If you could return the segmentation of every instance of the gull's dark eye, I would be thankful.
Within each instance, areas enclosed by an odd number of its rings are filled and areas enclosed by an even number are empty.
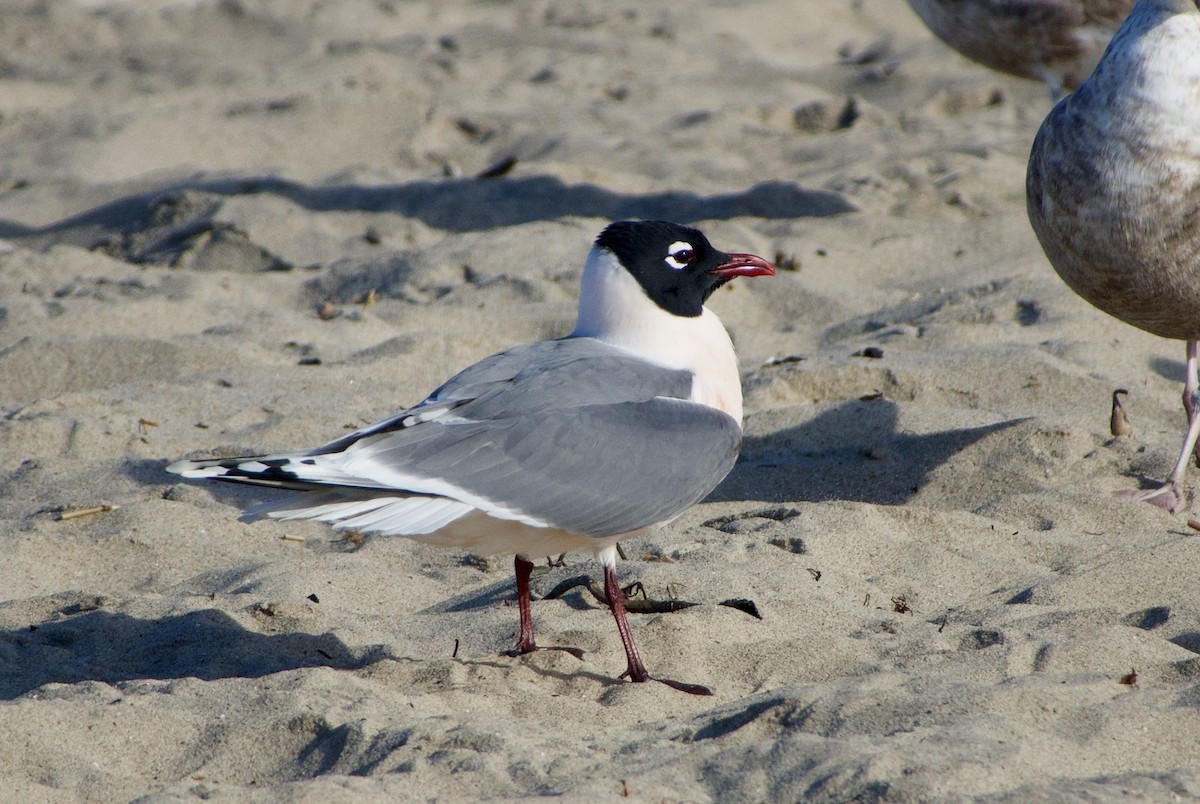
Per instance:
[[[681,270],[685,268],[695,260],[696,256],[695,252],[691,245],[682,241],[677,241],[670,246],[668,250],[668,255],[665,260],[672,269]]]

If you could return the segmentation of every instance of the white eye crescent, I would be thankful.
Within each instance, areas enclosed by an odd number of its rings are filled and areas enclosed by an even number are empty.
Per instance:
[[[670,267],[675,270],[681,270],[685,268],[695,260],[696,254],[691,244],[683,241],[675,241],[668,249],[668,256],[664,259]]]

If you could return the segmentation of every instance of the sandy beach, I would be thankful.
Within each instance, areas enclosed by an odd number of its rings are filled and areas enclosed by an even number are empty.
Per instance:
[[[563,1],[6,0],[0,7],[0,697],[0,800],[30,802],[518,800],[549,795],[564,801],[1164,801],[1200,798],[1200,534],[1180,515],[1113,496],[1167,476],[1183,433],[1183,345],[1138,331],[1088,306],[1054,275],[1026,220],[1024,185],[1030,142],[1052,104],[1045,86],[992,73],[947,49],[901,2],[804,0],[603,4]],[[740,462],[710,497],[661,531],[623,544],[622,582],[640,581],[650,599],[696,603],[677,612],[630,615],[642,657],[655,673],[712,687],[710,699],[617,679],[625,661],[610,612],[583,587],[532,604],[539,641],[584,649],[583,661],[557,650],[510,658],[518,621],[510,557],[484,559],[403,539],[345,539],[319,523],[238,522],[239,509],[270,492],[184,482],[164,470],[178,458],[250,454],[317,445],[418,401],[456,370],[497,350],[571,330],[583,260],[598,231],[617,218],[662,218],[700,227],[716,245],[777,261],[777,277],[727,285],[709,301],[738,346],[747,408]],[[534,574],[535,595],[600,567],[582,552]],[[1109,433],[1111,394],[1121,387],[1133,434]]]

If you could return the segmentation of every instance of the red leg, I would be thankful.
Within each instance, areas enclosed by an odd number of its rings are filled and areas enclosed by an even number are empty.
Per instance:
[[[634,682],[643,682],[649,680],[654,680],[681,691],[696,695],[713,695],[712,691],[701,685],[689,684],[668,679],[652,678],[646,670],[637,652],[626,617],[625,596],[620,586],[613,566],[604,564],[605,592],[612,613],[616,622],[627,657],[627,669],[621,677],[627,676]]]
[[[530,578],[535,564],[518,554],[514,560],[520,624],[518,643],[509,655],[520,655],[542,650],[559,650],[569,653],[579,659],[583,659],[583,651],[577,648],[554,646],[542,648],[537,645],[534,637],[531,610]]]
[[[644,682],[650,678],[636,650],[628,624],[624,602],[624,593],[620,587],[613,566],[604,565],[605,593],[609,603],[610,609],[616,621],[619,633],[627,656],[627,670],[621,677],[628,676],[633,682]]]
[[[538,650],[534,637],[531,612],[530,577],[534,566],[532,562],[518,555],[514,562],[520,623],[520,634],[515,650],[517,654],[531,653]]]

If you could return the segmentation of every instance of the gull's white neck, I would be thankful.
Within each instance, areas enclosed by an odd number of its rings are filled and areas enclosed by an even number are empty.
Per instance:
[[[692,400],[724,411],[740,423],[742,419],[742,395],[737,361],[729,335],[716,315],[706,308],[699,317],[676,316],[661,308],[650,299],[637,281],[608,250],[593,248],[586,262],[582,278],[577,324],[570,337],[591,337],[625,350],[648,362],[668,368],[688,370],[693,376]]]

